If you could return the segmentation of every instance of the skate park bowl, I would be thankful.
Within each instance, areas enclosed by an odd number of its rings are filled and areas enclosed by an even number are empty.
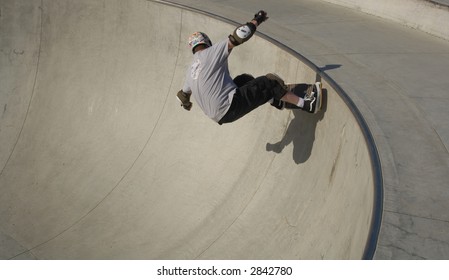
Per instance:
[[[229,59],[231,74],[250,73],[255,76],[275,72],[288,83],[311,83],[321,81],[325,90],[323,110],[315,115],[296,110],[278,110],[266,104],[234,123],[220,126],[206,117],[194,103],[190,113],[181,108],[175,97],[183,82],[192,54],[187,45],[187,37],[195,31],[204,31],[215,42],[226,39],[236,24],[220,18],[184,7],[144,0],[122,1],[31,1],[5,0],[1,2],[0,33],[0,106],[0,259],[354,259],[371,258],[375,249],[381,209],[381,175],[375,146],[362,117],[338,85],[303,57],[259,33],[246,43],[234,49]]]

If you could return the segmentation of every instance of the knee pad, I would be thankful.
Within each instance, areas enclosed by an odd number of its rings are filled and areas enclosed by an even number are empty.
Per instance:
[[[256,30],[256,25],[250,22],[240,26],[234,30],[233,34],[229,35],[229,39],[234,46],[237,46],[249,40],[254,34]]]

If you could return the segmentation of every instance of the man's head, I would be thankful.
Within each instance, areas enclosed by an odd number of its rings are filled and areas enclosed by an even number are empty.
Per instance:
[[[201,32],[194,32],[189,38],[189,45],[192,51],[192,53],[195,53],[198,48],[196,47],[203,46],[204,49],[205,48],[212,46],[212,43],[208,36],[205,33]]]

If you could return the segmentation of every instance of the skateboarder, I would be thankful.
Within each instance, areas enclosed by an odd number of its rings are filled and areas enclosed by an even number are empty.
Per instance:
[[[270,101],[272,105],[279,109],[284,108],[285,101],[311,113],[319,112],[319,105],[321,101],[321,87],[320,82],[313,86],[313,90],[302,98],[289,91],[281,78],[274,74],[269,74],[256,78],[246,74],[240,75],[233,80],[230,75],[228,67],[228,57],[233,48],[249,40],[255,33],[257,26],[268,19],[267,12],[259,11],[251,21],[236,28],[233,33],[224,40],[214,45],[206,34],[199,32],[193,33],[189,38],[189,45],[194,55],[192,64],[187,70],[185,83],[182,89],[177,93],[177,97],[184,109],[190,110],[192,106],[190,99],[192,95],[198,105],[207,116],[219,124],[228,123],[235,121],[258,107]]]

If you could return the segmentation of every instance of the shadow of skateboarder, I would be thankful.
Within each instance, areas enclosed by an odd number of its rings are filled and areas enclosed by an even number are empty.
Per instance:
[[[275,143],[266,143],[266,151],[278,153],[281,153],[285,147],[292,143],[293,145],[293,159],[296,164],[300,164],[307,161],[311,154],[315,138],[316,127],[318,122],[323,119],[327,108],[327,93],[326,89],[323,89],[323,102],[321,111],[316,114],[309,114],[297,109],[291,109],[290,115],[291,113],[292,118],[281,140]]]

